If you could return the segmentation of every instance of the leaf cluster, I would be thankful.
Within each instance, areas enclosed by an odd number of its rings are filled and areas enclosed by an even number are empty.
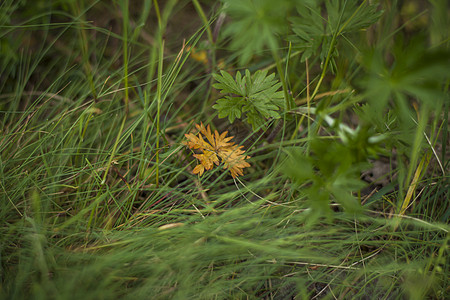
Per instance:
[[[448,78],[448,71],[450,67],[450,52],[439,50],[427,50],[425,38],[418,36],[405,45],[401,35],[395,42],[392,49],[385,55],[378,49],[373,49],[363,52],[361,59],[362,71],[358,80],[355,80],[355,86],[364,91],[363,95],[368,102],[357,110],[358,115],[363,121],[373,124],[378,132],[389,136],[387,147],[391,149],[395,148],[397,153],[410,157],[415,152],[411,150],[411,145],[415,145],[417,151],[424,149],[428,146],[423,139],[418,139],[416,129],[419,123],[425,124],[430,117],[440,115],[448,95],[442,88],[443,84]],[[390,62],[386,57],[391,57],[395,58],[395,63]]]
[[[193,173],[201,176],[205,170],[209,170],[213,168],[214,165],[220,165],[220,159],[223,164],[223,168],[229,170],[233,178],[243,174],[243,169],[250,166],[250,164],[244,160],[251,158],[243,154],[246,152],[242,150],[243,146],[239,146],[229,141],[234,137],[226,137],[228,132],[226,131],[221,134],[216,130],[212,133],[209,125],[205,128],[202,122],[200,125],[196,124],[196,126],[199,131],[198,135],[194,135],[193,133],[185,134],[187,141],[185,144],[191,149],[198,150],[202,153],[192,155],[200,162],[194,169]]]
[[[381,51],[374,49],[364,52],[362,58],[362,65],[366,71],[357,83],[359,86],[366,89],[365,95],[371,108],[371,112],[375,117],[380,118],[384,115],[387,109],[393,109],[399,117],[404,125],[411,122],[411,109],[409,103],[408,98],[412,97],[429,109],[436,111],[440,111],[444,100],[447,96],[442,90],[441,83],[448,78],[448,71],[450,67],[450,52],[446,51],[434,51],[426,50],[424,38],[420,36],[405,45],[402,38],[397,39],[393,48],[390,52],[390,56],[395,58],[395,64],[390,64],[383,57]]]
[[[233,21],[225,26],[224,35],[232,38],[231,47],[236,50],[239,55],[239,62],[242,66],[247,63],[255,53],[261,53],[266,46],[270,49],[277,49],[279,46],[280,35],[285,35],[288,31],[288,24],[286,16],[293,8],[295,1],[287,0],[277,0],[275,7],[275,2],[271,0],[223,0],[225,11]]]
[[[220,70],[221,74],[213,74],[214,79],[218,82],[213,85],[216,89],[219,89],[221,94],[225,94],[225,96],[217,101],[213,108],[218,110],[220,118],[228,117],[231,124],[236,118],[240,118],[244,113],[247,118],[247,122],[252,126],[253,130],[263,127],[267,118],[280,118],[278,111],[284,104],[284,96],[282,91],[278,91],[282,84],[275,78],[275,74],[266,75],[269,72],[258,70],[252,76],[247,68],[243,77],[238,70],[235,80],[229,73]]]
[[[364,2],[358,5],[358,1],[326,1],[306,0],[297,5],[298,16],[290,18],[293,34],[290,38],[294,45],[304,51],[302,58],[302,62],[314,55],[318,54],[322,60],[326,58],[328,52],[332,46],[331,43],[334,35],[336,37],[345,33],[355,32],[366,28],[375,23],[381,15],[382,11],[377,10],[377,5],[373,4],[367,4]],[[326,11],[322,11],[324,6]]]
[[[355,163],[352,154],[343,144],[336,142],[331,143],[323,140],[316,139],[311,142],[311,153],[307,156],[301,148],[295,147],[286,150],[287,158],[282,167],[283,173],[292,179],[295,184],[304,186],[301,190],[305,195],[316,217],[323,216],[330,216],[329,201],[332,199],[343,206],[347,212],[358,212],[360,209],[360,204],[353,194],[364,186],[364,183],[359,179],[359,175],[365,164],[361,163]],[[335,159],[339,156],[339,160]]]
[[[355,213],[361,210],[360,203],[353,194],[366,185],[360,178],[360,173],[368,168],[368,159],[376,157],[381,151],[379,144],[385,139],[383,135],[375,135],[369,127],[359,127],[354,130],[324,114],[320,115],[341,140],[328,141],[318,138],[312,139],[310,143],[310,154],[300,147],[293,147],[286,149],[287,157],[281,168],[282,172],[289,177],[298,186],[302,185],[302,190],[309,200],[311,208],[319,215],[330,215],[329,203],[331,199],[342,205],[347,212]]]
[[[266,48],[274,51],[280,48],[280,40],[287,37],[297,47],[304,51],[302,61],[318,53],[322,60],[326,57],[331,45],[333,35],[336,36],[365,29],[376,22],[382,13],[377,4],[368,1],[324,0],[304,0],[300,1],[280,0],[275,2],[270,0],[221,0],[224,4],[224,10],[231,18],[232,22],[225,25],[224,35],[231,38],[231,47],[238,55],[240,64],[243,65],[249,62],[253,55],[260,53]]]

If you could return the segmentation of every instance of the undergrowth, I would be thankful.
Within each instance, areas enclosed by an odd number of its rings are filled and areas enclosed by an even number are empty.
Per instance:
[[[449,8],[447,1],[351,1],[269,0],[175,1],[82,0],[78,1],[27,1],[3,0],[0,5],[0,299],[10,299],[444,299],[449,293],[448,233],[449,197]]]

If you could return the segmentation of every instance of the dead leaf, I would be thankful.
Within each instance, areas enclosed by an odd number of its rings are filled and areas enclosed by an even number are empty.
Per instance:
[[[229,170],[233,178],[243,175],[243,169],[250,166],[250,164],[244,160],[251,158],[243,154],[246,152],[242,150],[243,146],[238,146],[229,141],[234,137],[226,137],[228,130],[219,135],[217,130],[212,133],[209,125],[205,128],[202,122],[200,125],[196,124],[196,128],[200,131],[197,135],[190,133],[184,135],[187,139],[186,145],[191,149],[201,151],[201,153],[192,155],[200,162],[194,169],[192,173],[196,174],[203,175],[204,171],[212,169],[214,165],[219,165],[221,160],[225,169]]]

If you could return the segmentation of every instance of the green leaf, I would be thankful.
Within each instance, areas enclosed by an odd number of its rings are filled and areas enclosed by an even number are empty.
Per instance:
[[[447,96],[442,89],[443,84],[448,76],[448,71],[450,67],[450,52],[446,51],[427,50],[425,46],[427,42],[423,37],[418,36],[407,44],[403,42],[401,35],[396,40],[390,56],[393,58],[393,62],[386,61],[380,51],[374,49],[362,54],[362,64],[366,71],[357,84],[366,91],[365,95],[370,109],[378,120],[383,120],[387,111],[392,110],[398,117],[399,125],[404,129],[412,128],[416,126],[411,117],[416,115],[409,99],[413,99],[430,110],[434,110],[432,114],[439,115],[444,100]]]
[[[340,35],[365,29],[376,22],[382,14],[377,5],[368,4],[368,0],[358,5],[359,1],[329,0],[325,1],[326,12],[324,15],[321,9],[323,1],[317,0],[306,0],[297,6],[298,17],[289,18],[295,35],[288,38],[293,42],[294,46],[303,50],[302,62],[314,55],[318,54],[322,60],[325,58],[331,46],[331,42],[333,35]],[[332,49],[333,56],[336,49]],[[323,15],[327,16],[326,20]]]
[[[358,1],[333,1],[327,0],[326,3],[327,12],[329,12],[329,22],[330,32],[338,31],[340,34],[348,32],[353,32],[367,28],[373,24],[379,19],[383,12],[384,11],[378,10],[378,5],[369,3],[368,1],[358,4]]]
[[[302,149],[294,147],[286,150],[288,156],[286,160],[282,165],[281,169],[283,173],[292,179],[296,184],[300,185],[307,181],[315,178],[314,169],[313,164],[309,158],[304,155]]]
[[[223,118],[228,117],[231,124],[234,122],[235,118],[239,118],[241,117],[241,113],[242,107],[244,103],[242,98],[234,97],[235,98],[229,97],[224,97],[226,98],[219,99],[215,105],[213,105],[213,108],[219,111],[219,118]]]
[[[216,89],[223,90],[220,92],[224,93],[228,93],[241,94],[242,92],[239,86],[234,80],[232,76],[228,73],[223,71],[221,71],[221,76],[217,74],[213,74],[213,78],[218,82],[213,85]],[[238,74],[240,75],[239,71]]]
[[[358,213],[362,212],[362,208],[357,199],[355,196],[353,196],[351,192],[347,190],[335,187],[334,186],[332,194],[338,203],[340,203],[344,208],[346,212],[351,213]]]
[[[255,112],[260,113],[263,118],[268,118],[272,117],[275,118],[279,118],[279,114],[275,111],[279,109],[276,105],[272,104],[264,99],[260,100],[256,99],[257,100],[250,99],[249,103],[243,107],[243,112]]]
[[[280,116],[277,111],[284,106],[284,93],[280,91],[281,83],[275,79],[275,74],[267,75],[267,71],[258,71],[251,75],[250,71],[246,70],[244,76],[238,71],[235,79],[228,73],[221,71],[221,75],[216,74],[212,75],[217,82],[213,86],[220,90],[220,94],[229,94],[218,100],[213,108],[219,111],[219,118],[228,117],[231,123],[237,118],[240,118],[244,113],[247,118],[247,121],[255,131],[259,127],[265,128],[264,125],[269,118],[279,118]]]
[[[251,125],[253,130],[257,130],[259,128],[264,126],[264,121],[258,113],[258,112],[254,111],[251,111],[247,112],[246,117],[247,115],[247,122]]]
[[[297,5],[297,10],[300,17],[294,17],[290,19],[292,25],[292,29],[295,35],[290,38],[296,47],[300,47],[304,51],[302,58],[302,62],[317,52],[323,41],[327,37],[327,33],[325,29],[324,22],[320,10],[319,1],[305,1],[301,4]]]
[[[360,178],[361,171],[368,169],[368,165],[365,161],[361,162],[353,155],[351,145],[343,143],[338,140],[328,141],[317,139],[312,139],[310,146],[310,151],[308,155],[304,154],[304,150],[296,146],[286,150],[288,157],[282,165],[280,171],[290,178],[297,186],[302,186],[302,192],[306,193],[311,208],[316,211],[324,213],[329,210],[329,201],[333,199],[343,206],[346,212],[356,213],[361,211],[361,206],[352,193],[363,188],[365,184]]]
[[[260,53],[267,48],[276,50],[279,46],[279,36],[287,33],[288,29],[288,23],[286,17],[290,11],[294,8],[295,1],[287,0],[277,0],[275,5],[274,0],[221,0],[224,4],[224,10],[232,21],[225,25],[224,35],[231,38],[231,48],[237,52],[240,64],[244,65],[251,59],[253,55]]]

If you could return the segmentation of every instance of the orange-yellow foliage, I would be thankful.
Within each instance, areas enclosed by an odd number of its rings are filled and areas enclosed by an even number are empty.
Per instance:
[[[221,134],[219,134],[217,130],[212,134],[209,124],[206,129],[202,122],[200,125],[196,124],[196,126],[199,131],[197,135],[190,133],[185,135],[188,141],[184,143],[191,149],[198,150],[202,153],[196,154],[193,155],[200,163],[194,168],[193,173],[201,176],[205,170],[209,170],[213,168],[214,164],[219,165],[221,160],[223,164],[224,168],[229,170],[233,178],[243,174],[243,168],[249,167],[251,165],[244,160],[250,158],[250,156],[246,156],[242,146],[235,145],[234,142],[229,141],[234,137],[226,137],[228,132],[226,131]]]

